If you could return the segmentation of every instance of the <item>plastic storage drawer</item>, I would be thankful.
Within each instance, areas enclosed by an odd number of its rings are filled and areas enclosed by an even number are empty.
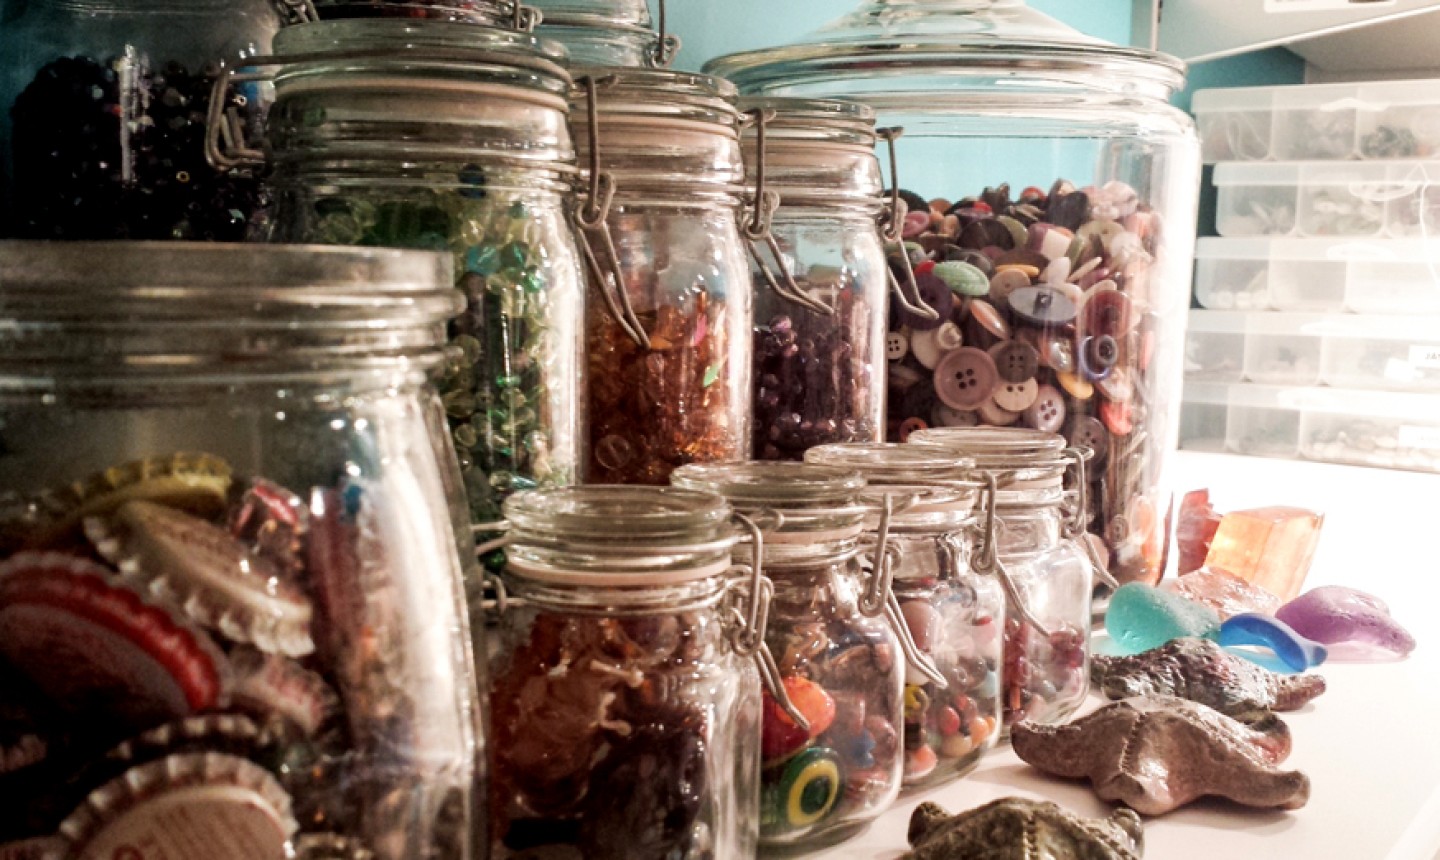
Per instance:
[[[1371,238],[1382,237],[1407,238],[1424,237],[1440,219],[1440,161],[1366,162],[1313,162],[1261,163],[1226,162],[1215,167],[1213,181],[1217,189],[1216,228],[1221,236],[1286,236]]]
[[[1203,238],[1197,243],[1196,299],[1202,307],[1220,310],[1241,309],[1419,315],[1440,313],[1440,240],[1341,240],[1331,239]]]
[[[1192,103],[1207,163],[1231,160],[1285,160],[1312,159],[1335,160],[1406,158],[1440,156],[1440,79],[1384,82],[1197,90]]]

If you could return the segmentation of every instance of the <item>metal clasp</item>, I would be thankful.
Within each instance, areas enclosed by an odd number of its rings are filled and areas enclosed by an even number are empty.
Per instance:
[[[892,546],[890,532],[892,518],[896,512],[896,494],[885,493],[883,499],[870,580],[858,603],[861,614],[871,618],[884,614],[893,630],[909,664],[940,689],[948,689],[948,682],[930,657],[922,652],[912,636],[893,588],[895,559],[899,550]],[[901,503],[900,512],[914,505],[918,499],[907,495]]]
[[[736,607],[731,608],[731,641],[737,655],[754,659],[762,681],[772,697],[797,727],[809,732],[810,724],[788,696],[777,664],[765,640],[770,606],[774,593],[774,584],[763,572],[764,539],[762,529],[751,519],[735,511],[732,516],[751,534],[751,561],[749,565],[735,565],[731,571],[744,573],[748,580],[748,606],[744,614]]]
[[[228,104],[227,94],[233,83],[271,80],[272,75],[260,72],[240,72],[228,67],[223,67],[213,83],[207,108],[204,146],[207,162],[217,171],[224,172],[241,167],[262,166],[266,161],[264,150],[250,146],[246,138],[246,129],[237,109],[244,104]],[[254,57],[247,62],[247,66],[277,65],[278,61],[268,57]],[[308,6],[308,0],[300,0]]]
[[[518,0],[512,0],[512,26],[514,30],[527,33],[533,32],[537,26],[543,22],[543,12],[537,8],[526,6]]]
[[[834,314],[834,309],[807,294],[796,282],[777,240],[773,234],[773,215],[782,202],[779,193],[767,187],[767,125],[775,119],[775,110],[756,108],[745,113],[756,126],[756,166],[755,205],[748,221],[742,225],[747,248],[761,275],[771,289],[783,298],[816,313],[827,316]],[[761,255],[760,244],[769,248],[779,272],[779,278]]]
[[[272,0],[272,5],[282,17],[285,25],[292,25],[317,22],[321,19],[311,0]]]
[[[889,205],[882,211],[879,224],[883,239],[888,243],[897,245],[905,274],[905,281],[903,286],[888,264],[886,268],[892,290],[900,306],[906,311],[928,320],[935,320],[939,318],[938,312],[924,303],[920,296],[911,260],[903,239],[903,225],[908,206],[900,196],[900,186],[898,180],[898,164],[895,141],[905,133],[902,127],[877,128],[877,136],[887,144],[891,187],[891,199]],[[910,297],[905,292],[906,286],[910,292]]]
[[[976,556],[973,567],[976,572],[983,574],[994,573],[1001,583],[1006,595],[1008,604],[1014,608],[1024,622],[1048,638],[1051,634],[1048,628],[1040,622],[1029,606],[1027,600],[1001,560],[998,552],[997,481],[994,473],[986,472],[984,499],[987,512],[983,548]]]
[[[670,66],[681,47],[682,43],[681,38],[677,35],[667,33],[667,16],[665,0],[658,0],[658,26],[657,39],[652,51],[650,59],[656,68],[666,68]]]
[[[1065,448],[1064,453],[1069,461],[1067,468],[1072,467],[1076,470],[1077,490],[1077,502],[1075,516],[1066,524],[1066,537],[1083,544],[1087,555],[1095,570],[1096,578],[1104,585],[1113,590],[1119,588],[1119,583],[1107,569],[1094,544],[1088,536],[1088,483],[1086,461],[1093,456],[1093,452],[1075,447]]]

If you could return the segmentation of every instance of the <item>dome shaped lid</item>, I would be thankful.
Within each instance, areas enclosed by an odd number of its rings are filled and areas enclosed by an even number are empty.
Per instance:
[[[1160,53],[1112,45],[1079,32],[1017,0],[867,0],[860,7],[790,45],[732,54],[709,62],[704,71],[731,79],[746,93],[794,93],[824,82],[869,80],[867,84],[849,90],[895,91],[957,88],[956,77],[1022,80],[1027,78],[1084,77],[1084,84],[1100,90],[1145,94],[1163,99],[1183,85],[1185,66],[1180,60]]]

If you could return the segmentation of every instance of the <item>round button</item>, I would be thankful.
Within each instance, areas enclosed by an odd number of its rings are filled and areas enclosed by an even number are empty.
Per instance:
[[[911,434],[928,428],[928,424],[921,418],[912,416],[901,423],[898,432],[898,438],[901,443],[906,442]]]
[[[1075,373],[1057,372],[1056,377],[1062,388],[1071,396],[1078,400],[1088,400],[1094,395],[1094,388],[1091,383]]]
[[[906,332],[903,328],[902,330],[889,332],[886,338],[886,358],[891,361],[900,361],[906,356],[909,350],[909,339]]]
[[[994,403],[1011,412],[1022,412],[1033,404],[1038,396],[1039,386],[1035,379],[1031,378],[1018,382],[1002,382],[991,395]]]
[[[1094,417],[1089,415],[1076,415],[1073,421],[1068,438],[1072,447],[1090,449],[1095,455],[1087,462],[1087,470],[1091,470],[1105,460],[1108,453],[1110,436],[1104,425]]]
[[[985,424],[993,426],[1008,426],[1018,422],[1021,412],[1007,410],[1000,406],[992,400],[988,400],[978,408],[980,420]]]
[[[1011,334],[1009,325],[992,304],[980,299],[972,299],[969,304],[969,312],[971,316],[981,327],[1001,340],[1007,340]]]
[[[1104,398],[1114,402],[1123,403],[1130,401],[1134,392],[1133,378],[1129,370],[1124,367],[1116,367],[1103,379],[1096,382],[1096,387]]]
[[[948,406],[941,402],[937,402],[932,412],[932,426],[953,427],[971,427],[979,425],[979,417],[976,412],[969,410],[958,410]]]
[[[1112,286],[1114,282],[1104,282],[1087,292],[1082,311],[1082,321],[1083,335],[1107,335],[1118,337],[1130,330],[1133,317],[1130,298]],[[1108,288],[1102,284],[1112,284]]]
[[[921,302],[935,311],[938,315],[936,319],[928,319],[901,306],[898,307],[901,320],[913,330],[920,331],[938,328],[949,316],[953,308],[955,298],[949,287],[939,278],[932,273],[922,274],[917,272],[915,276],[916,284]]]
[[[1015,291],[1031,286],[1031,279],[1022,272],[1012,268],[1001,271],[997,270],[989,282],[989,300],[998,306],[1004,306]]]
[[[988,351],[995,364],[1001,379],[1006,382],[1018,383],[1034,377],[1039,370],[1039,354],[1035,348],[1022,340],[1016,339],[997,344]]]
[[[936,329],[917,332],[912,336],[910,346],[917,361],[926,368],[933,370],[945,352],[958,347],[958,342],[954,347],[946,348],[942,342],[942,332],[951,331],[954,335],[948,334],[943,338],[944,342],[954,342],[959,336],[959,329],[953,322],[947,321]]]
[[[1009,303],[1012,310],[1022,318],[1037,325],[1062,325],[1076,318],[1076,304],[1060,292],[1050,287],[1032,286],[1016,290],[1009,295]]]
[[[1047,433],[1057,433],[1062,426],[1066,416],[1065,399],[1063,394],[1052,385],[1046,384],[1038,387],[1036,398],[1025,410],[1023,418],[1026,425],[1036,430]]]
[[[1100,417],[1108,431],[1114,436],[1127,436],[1133,431],[1133,425],[1131,409],[1129,403],[1110,401],[1103,401],[1100,406]]]
[[[1082,342],[1081,355],[1083,362],[1082,366],[1089,368],[1091,372],[1098,373],[1114,367],[1119,358],[1119,346],[1115,338],[1107,335],[1085,337]]]
[[[958,410],[976,409],[990,400],[990,394],[1000,379],[993,361],[986,352],[970,347],[963,347],[946,355],[935,368],[934,383],[936,395],[947,405]]]
[[[994,275],[994,265],[990,258],[978,250],[962,248],[956,245],[946,245],[944,259],[948,262],[965,262],[979,270],[988,280]]]
[[[906,390],[921,382],[928,382],[932,376],[907,364],[890,364],[887,369],[887,384],[892,392]]]

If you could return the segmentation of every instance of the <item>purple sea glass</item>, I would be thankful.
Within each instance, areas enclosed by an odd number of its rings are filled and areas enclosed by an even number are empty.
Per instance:
[[[1415,638],[1393,619],[1385,603],[1372,595],[1342,586],[1325,586],[1313,589],[1285,605],[1276,613],[1276,617],[1307,638],[1326,644],[1362,643],[1399,656],[1407,656],[1416,646]]]

